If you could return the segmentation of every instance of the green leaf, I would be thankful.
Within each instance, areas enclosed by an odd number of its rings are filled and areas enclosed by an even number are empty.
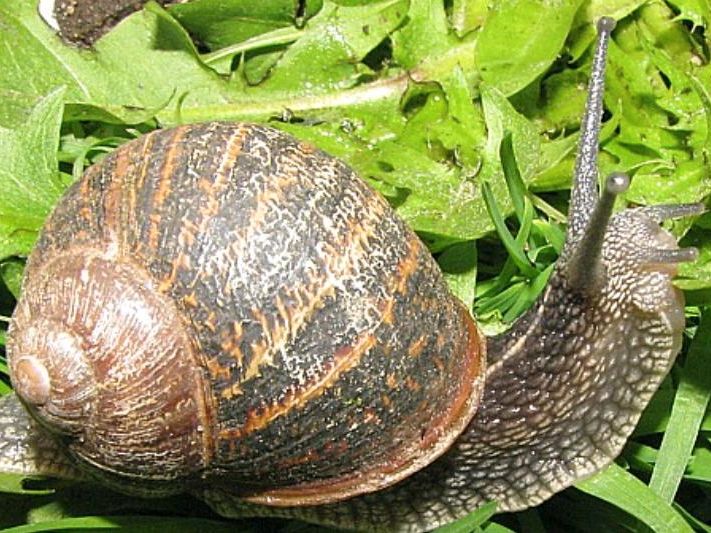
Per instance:
[[[706,125],[706,135],[702,146],[705,156],[708,157],[711,152],[711,93],[709,89],[708,82],[703,81],[693,74],[689,74],[689,79],[692,85],[699,96],[705,113]],[[706,74],[707,80],[711,78],[708,68],[702,72]]]
[[[16,259],[0,262],[0,277],[6,286],[15,298],[19,297],[23,272],[24,270],[24,262]]]
[[[430,0],[410,0],[410,7],[407,24],[393,36],[394,51],[393,57],[403,68],[412,68],[428,58],[439,54],[449,48],[453,43],[449,34],[449,27],[444,8],[444,3]]]
[[[235,55],[253,51],[276,48],[294,42],[302,36],[303,30],[290,27],[276,29],[266,34],[262,34],[203,56],[203,60],[214,68],[221,61],[230,60],[229,64],[223,69],[225,74],[229,74],[231,66],[231,61]],[[248,62],[242,70],[249,84],[257,84],[266,77],[270,68],[277,62],[281,54],[277,52],[264,52]]]
[[[694,26],[704,26],[711,23],[711,7],[708,2],[701,0],[672,0],[670,3],[676,7],[679,11],[678,18],[691,21]]]
[[[24,256],[28,255],[37,238],[37,230],[32,230],[17,228],[14,223],[6,224],[0,221],[0,258],[12,256]]]
[[[487,3],[482,0],[454,0],[452,3],[452,12],[451,16],[453,28],[459,37],[461,37],[470,32],[482,26],[487,16]]]
[[[584,52],[594,41],[596,36],[595,25],[600,18],[604,16],[610,17],[618,21],[625,18],[647,2],[645,0],[590,0],[589,2],[585,2],[577,12],[570,37],[569,50],[572,60],[577,61]]]
[[[192,35],[211,49],[215,50],[282,28],[293,27],[302,22],[296,19],[297,12],[294,0],[275,0],[267,2],[254,2],[250,0],[194,0],[187,3],[182,3],[170,6],[169,11]],[[321,9],[322,1],[307,1],[303,18],[308,19]]]
[[[632,13],[645,3],[645,0],[592,0],[583,4],[576,15],[576,28],[584,24],[593,26],[602,16],[609,16],[619,21]]]
[[[39,228],[64,189],[58,174],[57,147],[62,117],[62,103],[64,88],[58,88],[37,103],[23,126],[14,129],[0,128],[0,154],[6,163],[0,170],[0,188],[3,192],[4,201],[0,205],[0,258],[13,254],[27,254]]]
[[[646,205],[661,203],[691,203],[699,201],[706,197],[711,191],[711,184],[708,179],[708,167],[702,160],[682,162],[677,165],[673,176],[662,176],[659,171],[647,172],[638,172],[635,176],[626,197],[630,201]]]
[[[356,83],[362,71],[359,61],[399,25],[407,14],[408,0],[387,0],[368,5],[342,6],[326,0],[322,10],[307,23],[305,30],[298,40],[286,50],[260,85],[261,90],[280,92],[297,90],[304,94],[315,94],[336,88],[344,89]]]
[[[134,14],[97,42],[93,51],[64,46],[37,15],[34,0],[19,0],[11,5],[0,3],[0,44],[7,53],[0,54],[0,91],[18,92],[25,101],[42,97],[59,86],[64,86],[68,116],[78,119],[93,119],[112,121],[143,122],[154,115],[171,101],[175,105],[181,100],[185,106],[194,92],[200,92],[202,100],[223,101],[230,90],[217,74],[201,64],[189,36],[175,21],[156,6]],[[167,117],[175,115],[175,107],[170,107],[163,112]]]
[[[550,66],[560,53],[581,0],[565,0],[554,2],[543,0],[500,0],[496,8],[487,19],[478,40],[476,61],[483,80],[506,95],[514,94],[530,84]]]
[[[567,69],[546,78],[541,85],[541,95],[544,99],[542,105],[537,101],[530,112],[542,121],[542,127],[549,131],[563,131],[577,129],[580,123],[581,111],[584,107],[587,94],[587,85],[589,69],[587,62],[583,67],[575,70]],[[568,135],[565,139],[576,138]]]
[[[474,302],[476,288],[477,264],[477,250],[474,242],[467,242],[456,244],[446,249],[438,258],[438,262],[443,272],[448,285],[454,294],[463,302],[467,309],[472,310]]]
[[[511,136],[512,150],[521,176],[524,182],[528,182],[537,170],[540,147],[540,141],[535,129],[529,121],[515,109],[498,89],[486,85],[481,87],[481,94],[482,102],[488,134],[485,150],[485,166],[482,170],[482,174],[491,182],[492,176],[499,176],[503,185],[503,168],[500,161],[500,148],[507,131]]]
[[[654,531],[673,531],[677,533],[693,533],[692,529],[686,522],[674,509],[642,482],[619,466],[613,463],[606,469],[590,478],[576,483],[576,488],[608,502],[632,515]]]
[[[678,286],[686,290],[694,290],[698,292],[694,295],[696,304],[700,305],[706,302],[711,304],[711,295],[704,296],[703,289],[707,289],[711,288],[711,235],[709,231],[711,222],[711,215],[707,214],[701,217],[696,226],[690,230],[681,242],[681,246],[691,246],[696,247],[699,251],[699,257],[695,263],[682,263],[679,267],[679,279],[675,282]]]

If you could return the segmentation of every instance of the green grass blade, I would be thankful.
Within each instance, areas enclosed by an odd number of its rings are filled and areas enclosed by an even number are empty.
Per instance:
[[[528,240],[530,235],[535,215],[535,212],[532,203],[527,198],[523,198],[523,209],[520,221],[521,226],[518,232],[516,241],[519,246],[524,246]]]
[[[553,271],[555,265],[551,265],[536,276],[531,283],[522,290],[518,292],[517,298],[513,305],[504,314],[504,321],[509,322],[513,321],[533,304],[545,287]]]
[[[480,283],[481,289],[477,294],[477,305],[481,303],[482,298],[487,298],[493,295],[499,294],[501,290],[508,286],[513,278],[518,272],[516,264],[511,257],[508,257],[496,278],[490,283]]]
[[[464,303],[467,308],[471,310],[474,304],[476,289],[477,263],[477,251],[476,244],[472,241],[463,242],[454,245],[443,252],[438,259],[438,262],[443,271],[446,282],[454,294]]]
[[[708,446],[709,442],[708,438],[701,438],[699,446],[695,449],[693,458],[688,468],[684,478],[688,482],[697,484],[703,487],[711,487],[711,448]],[[706,442],[706,447],[702,444]]]
[[[529,277],[534,277],[537,273],[536,269],[532,267],[522,247],[514,238],[506,226],[503,215],[499,209],[490,186],[488,183],[482,183],[482,189],[483,197],[489,214],[498,234],[511,257],[523,274]]]
[[[517,281],[494,296],[488,298],[477,306],[477,313],[481,315],[498,310],[505,310],[511,307],[516,301],[521,290],[525,287],[525,283],[521,281]]]
[[[9,370],[6,362],[4,358],[0,355],[0,396],[9,393],[12,389],[5,380],[9,380]],[[4,345],[4,339],[5,333],[4,331],[0,331],[0,345]]]
[[[702,316],[700,325],[690,347],[673,406],[671,414],[649,485],[665,502],[672,502],[692,454],[697,434],[707,408],[711,394],[711,351],[707,350],[711,342],[711,316],[707,310]]]
[[[484,533],[515,533],[515,531],[497,523],[491,523],[483,528]]]
[[[521,223],[524,215],[524,203],[527,191],[524,183],[521,177],[515,158],[513,149],[511,133],[507,131],[500,147],[500,156],[504,175],[516,215]]]
[[[551,222],[547,222],[540,219],[533,222],[535,230],[542,234],[546,241],[551,244],[558,254],[561,252],[565,241],[565,232],[558,226]]]
[[[658,532],[693,533],[693,530],[677,511],[641,481],[613,462],[607,469],[588,479],[574,484],[577,488],[589,494],[606,501],[630,514],[646,525],[652,530]]]
[[[34,479],[28,480],[27,476],[22,474],[6,473],[0,472],[0,493],[7,494],[28,494],[32,495],[51,494],[55,491],[50,482],[46,484],[41,483],[43,480],[33,486]]]

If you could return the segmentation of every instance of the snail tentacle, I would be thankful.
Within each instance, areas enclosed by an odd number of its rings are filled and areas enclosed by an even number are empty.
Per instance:
[[[629,186],[629,177],[622,173],[612,173],[607,179],[601,195],[594,208],[585,231],[578,243],[571,259],[566,265],[568,279],[570,286],[582,290],[597,290],[604,282],[605,273],[601,262],[602,248],[606,230],[611,217],[615,200],[617,196],[625,192]]]
[[[644,212],[646,216],[658,223],[671,219],[681,218],[690,216],[703,214],[706,210],[705,204],[700,203],[688,203],[684,204],[663,204],[646,206],[637,208]]]
[[[615,20],[608,17],[602,17],[598,23],[598,40],[595,51],[589,85],[586,105],[581,125],[580,137],[574,173],[566,246],[566,250],[574,247],[585,231],[597,202],[598,194],[597,190],[599,138],[600,124],[603,112],[603,105],[606,56],[611,33],[615,26]]]

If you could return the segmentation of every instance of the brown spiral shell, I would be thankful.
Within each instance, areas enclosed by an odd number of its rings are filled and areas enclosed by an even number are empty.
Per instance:
[[[15,389],[39,422],[53,431],[81,467],[120,490],[145,494],[180,492],[192,484],[224,484],[253,501],[277,505],[325,503],[388,486],[428,464],[447,449],[474,414],[483,385],[484,345],[466,309],[449,293],[437,267],[424,245],[376,194],[343,163],[276,130],[256,125],[210,123],[154,132],[119,148],[72,186],[53,212],[29,261],[21,299],[9,334],[8,351]]]

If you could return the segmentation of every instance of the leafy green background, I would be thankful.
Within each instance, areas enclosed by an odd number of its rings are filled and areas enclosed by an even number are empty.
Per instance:
[[[308,0],[299,6],[292,0],[198,0],[164,9],[154,4],[128,18],[89,49],[65,46],[37,15],[35,0],[0,0],[0,279],[0,343],[19,290],[22,270],[42,222],[66,186],[118,145],[156,127],[216,119],[260,121],[292,133],[347,161],[392,203],[435,253],[453,289],[477,314],[486,331],[500,331],[530,305],[545,284],[562,244],[569,185],[597,18],[606,14],[618,20],[610,50],[600,170],[625,170],[634,176],[624,201],[635,204],[706,201],[711,189],[711,78],[709,28],[711,9],[707,0],[494,0]],[[671,223],[670,227],[684,244],[700,247],[700,261],[681,266],[678,284],[686,291],[688,324],[685,349],[616,465],[532,510],[502,517],[489,505],[446,531],[711,531],[711,417],[706,409],[711,388],[711,319],[705,309],[711,301],[711,215]],[[13,532],[63,528],[195,531],[237,527],[185,498],[146,502],[82,488],[40,485],[41,491],[27,495],[32,486],[2,496],[0,527],[18,526]],[[238,528],[295,531],[314,528],[280,521],[244,521]],[[7,367],[0,359],[0,392],[8,391]],[[8,491],[12,480],[0,476],[0,486]]]

